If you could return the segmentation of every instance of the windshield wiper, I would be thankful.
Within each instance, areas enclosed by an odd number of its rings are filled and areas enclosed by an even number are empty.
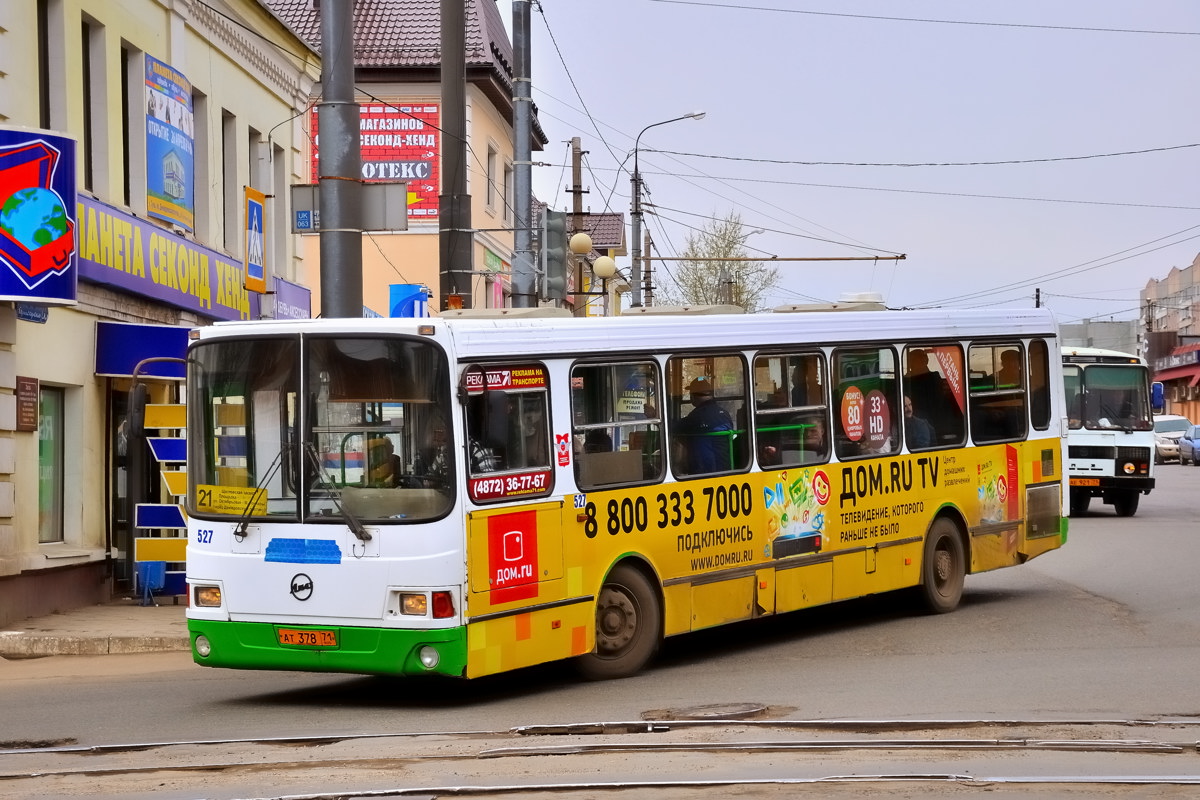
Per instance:
[[[251,515],[260,493],[264,491],[264,487],[280,469],[283,451],[281,449],[274,458],[263,477],[259,480],[249,498],[233,531],[234,536],[239,542],[246,538]]]
[[[365,542],[371,540],[372,536],[358,519],[344,504],[341,492],[334,481],[330,478],[321,464],[314,446],[310,443],[305,443],[304,447],[307,457],[315,471],[318,478],[324,485],[344,521],[359,540]]]

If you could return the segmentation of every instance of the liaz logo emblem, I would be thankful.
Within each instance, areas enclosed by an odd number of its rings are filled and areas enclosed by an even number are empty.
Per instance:
[[[313,590],[313,582],[310,576],[303,573],[299,573],[292,577],[290,587],[290,594],[296,599],[300,601],[306,601],[312,596]]]

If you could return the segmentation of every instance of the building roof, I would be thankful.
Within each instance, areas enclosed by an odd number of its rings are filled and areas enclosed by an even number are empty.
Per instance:
[[[584,230],[591,236],[594,249],[601,252],[608,250],[613,250],[615,255],[626,255],[626,247],[624,215],[615,211],[605,213],[590,213],[584,216],[583,221]]]
[[[439,82],[441,59],[441,0],[353,0],[354,38],[354,62],[359,82]],[[512,123],[513,49],[495,0],[465,0],[465,64],[467,81],[477,86]],[[313,0],[259,0],[299,37],[321,53],[321,27],[320,14]],[[537,118],[535,107],[532,125],[535,150],[548,142]]]
[[[436,67],[440,65],[440,0],[353,0],[355,67],[392,67],[413,66]],[[467,66],[494,66],[511,81],[513,52],[495,0],[465,0],[465,53]],[[320,14],[312,0],[264,0],[274,13],[300,37],[320,52],[321,38]]]
[[[599,256],[612,250],[612,255],[627,256],[624,219],[624,214],[617,212],[605,212],[601,213],[585,212],[581,215],[581,230],[589,234],[593,244],[593,256]],[[531,210],[531,225],[535,231],[539,231],[544,214],[549,204],[534,199]],[[576,230],[571,224],[572,216],[568,211],[568,229],[572,232]]]

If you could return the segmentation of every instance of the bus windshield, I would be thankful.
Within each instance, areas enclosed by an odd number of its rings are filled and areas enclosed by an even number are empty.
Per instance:
[[[447,361],[442,350],[428,341],[397,336],[383,338],[346,335],[335,337],[312,336],[215,339],[192,348],[187,402],[191,429],[204,435],[191,437],[188,475],[194,486],[193,515],[342,522],[347,515],[368,522],[419,522],[444,515],[454,503],[454,448],[450,445],[451,404]]]
[[[1091,430],[1129,430],[1148,431],[1153,429],[1149,399],[1148,373],[1145,367],[1138,365],[1112,364],[1094,364],[1086,366],[1068,364],[1063,366],[1068,406],[1069,426],[1073,429],[1085,428]]]

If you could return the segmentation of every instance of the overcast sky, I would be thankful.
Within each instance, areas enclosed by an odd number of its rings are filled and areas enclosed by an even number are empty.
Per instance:
[[[532,93],[550,143],[536,158],[553,166],[534,167],[534,192],[557,209],[571,208],[568,139],[579,135],[585,151],[585,209],[629,212],[633,138],[646,126],[700,109],[707,117],[654,127],[640,138],[639,165],[655,213],[645,220],[661,255],[675,255],[708,218],[739,213],[746,230],[765,229],[746,240],[751,255],[789,257],[908,256],[904,261],[779,262],[783,280],[768,305],[834,300],[848,292],[880,291],[891,306],[1032,306],[1036,288],[1061,321],[1136,318],[1139,290],[1174,267],[1186,268],[1200,252],[1200,3],[1195,0],[1009,0],[994,3],[911,0],[539,0],[531,9]],[[499,0],[502,15],[511,26],[511,2]]]

